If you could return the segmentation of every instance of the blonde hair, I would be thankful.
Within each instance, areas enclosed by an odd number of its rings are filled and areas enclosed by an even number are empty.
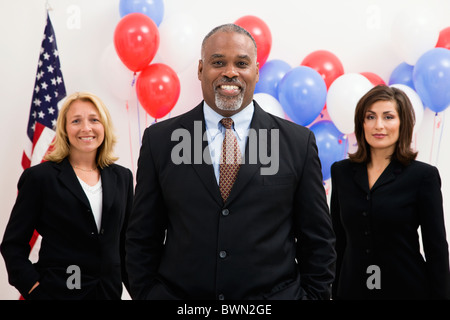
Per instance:
[[[99,112],[100,120],[104,128],[104,139],[97,151],[96,162],[99,167],[103,168],[115,162],[119,158],[113,155],[113,150],[117,140],[114,131],[110,113],[100,98],[93,94],[88,92],[75,92],[67,97],[59,111],[56,126],[56,135],[54,140],[51,145],[49,154],[46,155],[45,159],[49,161],[60,162],[70,154],[70,145],[66,129],[67,120],[66,116],[71,104],[75,101],[91,102]]]

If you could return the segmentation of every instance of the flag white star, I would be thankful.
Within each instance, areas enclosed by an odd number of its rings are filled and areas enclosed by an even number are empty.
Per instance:
[[[45,115],[45,113],[41,111],[38,113],[39,118],[43,119]]]
[[[44,97],[46,101],[46,102],[50,102],[51,101],[51,97],[48,93],[47,95],[44,96],[46,97]]]
[[[41,101],[37,98],[33,101],[34,105],[35,105],[39,107],[41,105]]]

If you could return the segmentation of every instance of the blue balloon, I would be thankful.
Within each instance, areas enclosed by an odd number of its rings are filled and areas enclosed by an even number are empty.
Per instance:
[[[324,80],[316,70],[306,66],[299,66],[288,71],[278,84],[278,99],[284,110],[290,119],[296,123],[305,126],[313,122],[321,112],[325,106],[327,93],[327,88]]]
[[[437,113],[442,111],[450,106],[450,50],[443,48],[435,48],[428,51],[419,58],[414,67],[413,74],[413,80],[415,85],[416,91],[422,100],[425,106]]]
[[[278,93],[277,89],[279,83],[284,76],[292,67],[286,62],[282,60],[275,59],[266,62],[261,68],[259,72],[259,80],[255,87],[255,93],[265,93],[269,94],[278,99]]]
[[[310,128],[315,135],[319,156],[321,162],[323,179],[325,181],[331,177],[331,165],[335,162],[344,159],[346,156],[347,142],[348,144],[347,138],[336,127],[332,121],[326,120],[322,120],[313,124]]]
[[[408,64],[404,62],[403,62],[396,67],[391,74],[389,81],[389,85],[396,84],[403,84],[413,89],[415,89],[414,83],[413,80],[413,72],[414,66]]]
[[[163,20],[164,12],[164,5],[163,0],[120,0],[119,7],[120,16],[122,17],[128,14],[133,13],[141,13],[146,15],[152,19],[158,27]]]

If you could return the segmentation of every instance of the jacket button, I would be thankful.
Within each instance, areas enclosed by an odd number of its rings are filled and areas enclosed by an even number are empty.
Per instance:
[[[365,212],[362,212],[362,214],[364,217],[367,216],[367,212],[363,211]]]
[[[100,230],[100,234],[104,234],[104,229],[103,228]]]
[[[225,258],[227,256],[227,252],[223,250],[219,252],[219,257],[221,258]]]
[[[223,294],[219,294],[218,297],[219,300],[224,300],[225,298]]]
[[[223,216],[225,216],[229,215],[229,210],[227,209],[223,209],[221,213],[222,213]]]

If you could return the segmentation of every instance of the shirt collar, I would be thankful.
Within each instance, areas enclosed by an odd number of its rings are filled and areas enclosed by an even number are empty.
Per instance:
[[[244,108],[239,112],[231,116],[233,120],[234,124],[234,129],[236,133],[239,140],[242,140],[247,135],[253,115],[254,111],[254,105],[252,101],[248,106]],[[223,130],[224,127],[220,124],[221,119],[224,117],[215,111],[204,101],[204,105],[203,106],[206,125],[206,129],[214,136]]]

